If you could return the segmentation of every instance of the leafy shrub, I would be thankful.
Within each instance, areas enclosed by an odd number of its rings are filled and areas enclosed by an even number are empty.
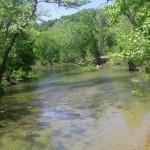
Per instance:
[[[85,66],[79,69],[83,72],[92,72],[96,70],[94,66],[90,65],[89,66]]]

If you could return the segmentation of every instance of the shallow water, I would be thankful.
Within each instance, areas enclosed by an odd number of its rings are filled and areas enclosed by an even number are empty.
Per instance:
[[[150,83],[144,82],[135,86],[132,82],[132,78],[139,76],[140,74],[136,72],[132,73],[123,68],[104,69],[97,72],[82,73],[75,69],[66,68],[68,69],[59,68],[54,70],[49,69],[39,72],[40,76],[37,80],[33,80],[29,82],[23,83],[8,89],[8,94],[4,97],[0,98],[1,105],[0,106],[0,149],[5,150],[82,150],[150,150],[150,145]],[[132,94],[132,90],[137,88],[141,89],[142,96]]]

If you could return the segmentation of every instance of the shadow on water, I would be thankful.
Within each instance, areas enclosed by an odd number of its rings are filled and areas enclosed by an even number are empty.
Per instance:
[[[25,82],[21,82],[19,85],[10,87],[7,88],[7,91],[5,96],[13,96],[15,94],[24,93],[28,93],[26,92],[30,93],[46,89],[53,86],[56,86],[55,82],[52,81],[60,77],[65,76],[72,76],[80,74],[80,72],[73,71],[73,73],[70,67],[69,69],[67,68],[65,69],[61,67],[61,71],[60,69],[59,71],[60,67],[56,69],[55,70],[51,69],[47,70],[44,69],[43,71],[39,71],[38,74],[40,74],[37,79],[33,79]]]
[[[0,121],[8,120],[15,121],[13,122],[20,120],[21,118],[26,116],[27,115],[31,115],[31,111],[27,108],[24,108],[22,107],[18,109],[11,109],[11,108],[7,110],[1,110],[0,113]]]
[[[97,77],[93,79],[87,79],[86,81],[86,79],[83,81],[78,81],[70,82],[72,83],[65,81],[67,82],[63,81],[61,82],[60,80],[57,84],[57,82],[52,83],[55,85],[60,86],[70,86],[72,88],[76,88],[81,87],[85,85],[90,87],[91,86],[95,86],[103,84],[105,84],[117,81],[121,81],[125,82],[129,81],[130,77],[129,79],[128,76],[119,76],[115,77],[104,77],[100,78],[102,77]]]

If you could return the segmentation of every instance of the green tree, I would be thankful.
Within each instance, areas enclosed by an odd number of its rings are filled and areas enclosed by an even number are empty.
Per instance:
[[[115,56],[119,56],[121,57],[128,62],[130,68],[133,66],[137,67],[136,66],[135,64],[145,66],[145,71],[148,72],[150,71],[150,65],[149,61],[150,53],[149,45],[150,37],[150,27],[149,29],[150,21],[150,15],[149,11],[150,7],[150,3],[149,0],[141,1],[143,0],[125,0],[127,1],[121,0],[116,0],[114,4],[114,5],[106,7],[106,11],[109,16],[109,20],[111,24],[116,23],[121,21],[122,14],[126,16],[133,27],[130,32],[131,33],[119,35],[121,40],[117,39],[117,43],[118,47],[119,45],[123,47],[120,54],[119,55],[115,54]]]
[[[38,60],[40,62],[43,64],[50,63],[59,62],[59,44],[58,39],[56,39],[55,40],[54,35],[56,35],[56,31],[51,31],[47,30],[49,31],[44,31],[38,34],[40,35],[37,38],[35,44],[36,42],[36,48],[35,53]]]
[[[45,60],[52,63],[54,62],[65,63],[74,63],[82,65],[94,64],[98,64],[101,63],[100,56],[100,55],[106,51],[106,46],[105,46],[107,41],[105,40],[107,28],[108,28],[107,21],[107,17],[102,10],[99,11],[99,15],[95,17],[97,17],[98,23],[96,21],[94,17],[93,18],[94,12],[93,8],[90,10],[84,10],[75,14],[65,17],[63,17],[51,26],[45,32],[45,30],[41,32],[36,43],[37,43],[37,53],[41,61]]]
[[[79,51],[80,51],[82,58],[86,60],[85,58],[89,56],[89,54],[95,58],[94,62],[92,63],[97,64],[101,63],[100,62],[100,53],[98,45],[99,35],[99,29],[93,17],[93,10],[83,10],[78,16],[78,20],[79,20],[76,24],[72,25],[72,29],[73,41],[76,43],[71,45],[74,45],[76,50]]]
[[[34,40],[32,36],[31,37],[27,31],[23,31],[19,36],[19,37],[14,45],[12,53],[11,52],[7,63],[6,74],[7,79],[10,79],[13,73],[19,71],[21,71],[22,75],[21,78],[28,78],[28,75],[31,70],[32,70],[32,66],[35,64],[36,56],[35,58],[34,47]],[[31,33],[31,30],[30,31]]]
[[[59,6],[63,6],[68,8],[73,7],[78,7],[89,2],[86,0],[66,0],[68,1],[63,0],[59,1],[55,0],[51,1],[52,0],[40,0],[42,1],[34,0],[1,0],[0,3],[0,31],[1,29],[0,36],[0,47],[1,51],[0,66],[0,83],[1,83],[3,76],[4,73],[6,69],[6,65],[8,60],[9,54],[13,48],[14,45],[19,36],[30,22],[34,19],[36,12],[37,6],[39,2],[54,3],[58,4]]]

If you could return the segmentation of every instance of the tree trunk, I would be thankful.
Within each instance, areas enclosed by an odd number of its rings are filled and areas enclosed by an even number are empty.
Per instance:
[[[137,24],[131,13],[129,9],[126,11],[126,16],[127,16],[130,22],[133,26],[137,26]]]
[[[131,24],[135,27],[138,25],[132,15],[129,9],[126,11],[126,16],[127,16]],[[136,66],[136,64],[133,64],[135,63],[131,60],[129,60],[128,63],[129,71],[140,71],[139,67]]]
[[[8,46],[5,51],[4,55],[3,60],[0,66],[0,85],[3,77],[3,75],[5,71],[8,58],[10,51],[11,51],[14,44],[19,34],[20,33],[15,33],[12,38],[9,45]]]
[[[99,65],[100,63],[100,54],[96,40],[94,37],[93,33],[91,31],[91,37],[93,44],[93,53],[96,59],[96,62],[95,63]]]

